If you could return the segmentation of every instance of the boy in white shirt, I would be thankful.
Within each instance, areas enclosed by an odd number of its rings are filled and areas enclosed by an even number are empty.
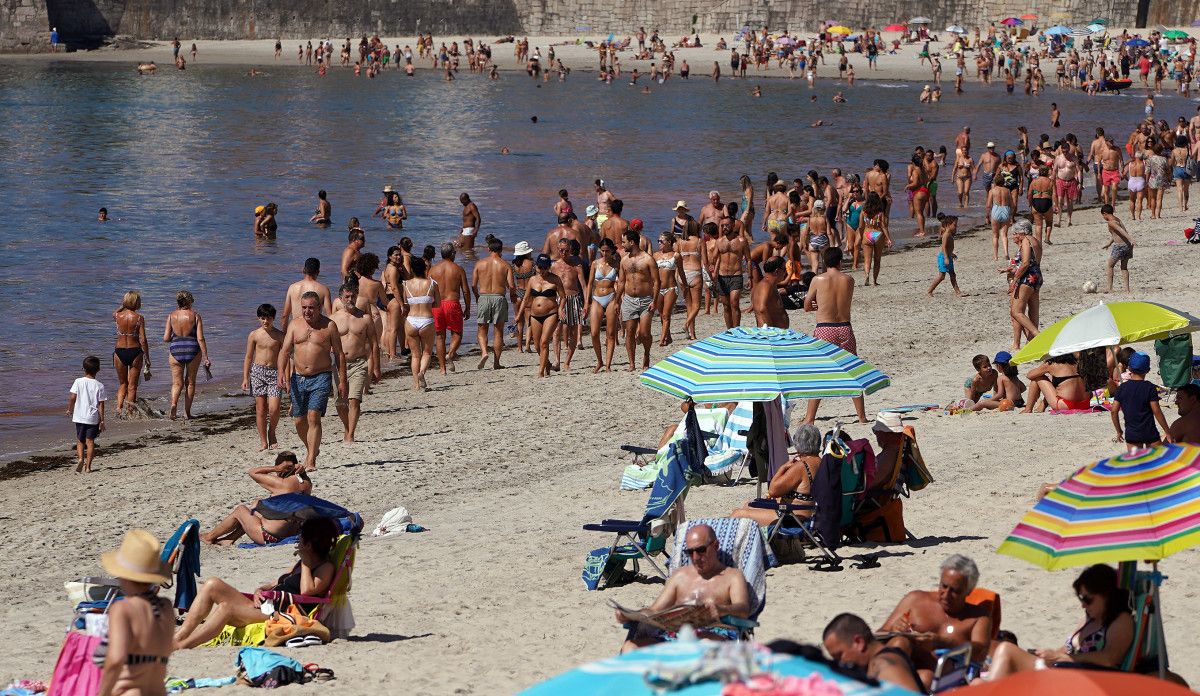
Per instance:
[[[104,403],[107,399],[105,387],[96,377],[100,368],[100,359],[94,356],[87,356],[82,364],[85,376],[76,379],[71,388],[67,413],[71,416],[76,428],[77,442],[77,472],[90,472],[95,450],[95,439],[104,429]]]

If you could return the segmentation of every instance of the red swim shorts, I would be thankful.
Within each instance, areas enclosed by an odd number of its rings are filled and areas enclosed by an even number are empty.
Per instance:
[[[464,330],[464,317],[462,308],[457,300],[443,300],[439,306],[433,308],[433,314],[435,330],[438,334],[448,330],[452,333],[462,334]]]
[[[1073,199],[1077,197],[1079,189],[1078,181],[1074,179],[1062,180],[1064,179],[1055,179],[1055,187],[1057,195],[1060,199]]]
[[[1121,175],[1119,170],[1102,170],[1102,183],[1104,186],[1117,185],[1121,179]]]
[[[829,342],[853,354],[857,355],[856,337],[849,322],[832,322],[830,323],[818,323],[812,333],[813,337]]]

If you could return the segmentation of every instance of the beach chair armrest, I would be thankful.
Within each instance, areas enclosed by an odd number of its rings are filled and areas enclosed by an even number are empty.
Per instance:
[[[640,456],[653,456],[657,454],[657,450],[653,448],[643,447],[632,445],[623,445],[619,447],[623,451]]]
[[[643,527],[640,521],[607,520],[601,523],[583,525],[583,529],[587,531],[612,532],[632,532],[637,531]]]
[[[812,510],[816,509],[815,504],[800,504],[784,503],[769,499],[759,499],[749,502],[748,506],[752,508],[782,511],[784,512],[793,513],[797,511]]]
[[[261,592],[261,595],[264,600],[271,600],[273,601],[283,595],[287,595],[291,599],[292,603],[299,604],[324,604],[330,601],[330,597],[321,597],[275,591],[275,590]],[[242,593],[246,597],[253,598],[254,594]]]
[[[725,626],[741,630],[747,630],[755,628],[759,626],[758,622],[754,620],[730,615],[720,616],[720,623]]]

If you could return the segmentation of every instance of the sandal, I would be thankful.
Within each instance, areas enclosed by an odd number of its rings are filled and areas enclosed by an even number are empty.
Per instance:
[[[326,682],[336,678],[332,669],[319,667],[315,662],[304,665],[305,674],[308,680],[322,682]]]

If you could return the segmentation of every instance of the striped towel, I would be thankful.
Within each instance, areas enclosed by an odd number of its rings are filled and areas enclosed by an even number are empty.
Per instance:
[[[709,454],[704,463],[706,468],[714,475],[727,474],[748,452],[746,435],[740,431],[749,431],[753,420],[753,402],[745,401],[739,403],[727,420],[715,444],[710,445]]]
[[[663,466],[667,449],[670,443],[682,439],[685,435],[684,419],[681,419],[670,441],[658,450],[653,462],[645,466],[631,464],[625,467],[622,474],[620,486],[621,490],[638,490],[650,488]],[[696,407],[696,412],[700,427],[703,431],[723,433],[728,413],[724,408],[716,408]],[[726,468],[733,466],[731,462]],[[748,424],[742,429],[748,429]]]

